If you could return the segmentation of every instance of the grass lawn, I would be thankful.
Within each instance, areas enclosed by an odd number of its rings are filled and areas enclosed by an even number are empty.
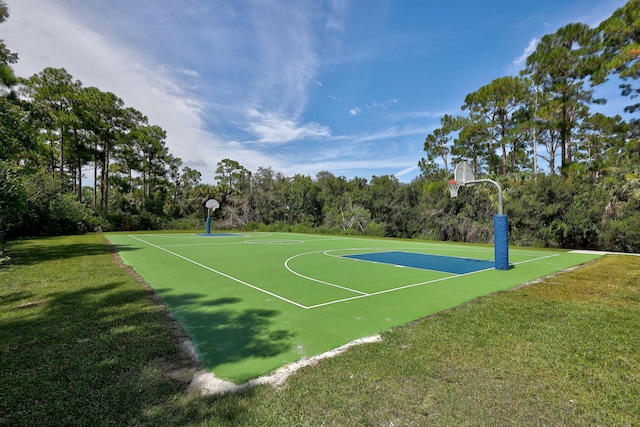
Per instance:
[[[278,389],[265,385],[237,394],[217,396],[190,396],[185,393],[195,366],[180,347],[180,332],[174,321],[135,277],[120,265],[102,235],[89,235],[10,242],[7,252],[12,261],[0,268],[0,425],[266,425],[639,425],[640,413],[640,256],[606,256],[582,267],[523,288],[482,297],[458,307],[383,333],[382,341],[353,348],[339,356],[299,370]]]

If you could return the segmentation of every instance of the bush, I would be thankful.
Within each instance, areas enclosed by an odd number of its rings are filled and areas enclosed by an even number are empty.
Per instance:
[[[204,230],[206,225],[204,219],[198,216],[190,216],[185,218],[175,219],[171,219],[163,223],[163,229],[170,230]]]
[[[0,161],[0,239],[14,228],[19,227],[20,219],[27,209],[26,198],[24,187],[20,181],[15,167],[8,163]]]
[[[160,218],[153,215],[147,212],[142,212],[144,213],[134,215],[124,213],[110,214],[106,217],[109,225],[109,230],[126,231],[149,230],[156,230],[161,229],[162,222]]]
[[[87,206],[77,200],[75,194],[64,191],[61,182],[42,170],[33,174],[21,176],[21,183],[24,189],[26,205],[18,225],[11,232],[11,236],[33,236],[75,234],[91,231],[99,231],[104,223],[100,218],[95,216]]]

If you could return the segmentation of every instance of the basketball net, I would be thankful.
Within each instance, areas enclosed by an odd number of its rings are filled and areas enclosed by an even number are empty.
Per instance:
[[[461,185],[454,180],[447,182],[448,188],[452,197],[457,197],[458,195],[458,191]]]

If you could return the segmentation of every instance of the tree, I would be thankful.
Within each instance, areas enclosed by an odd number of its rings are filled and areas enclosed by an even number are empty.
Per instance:
[[[347,195],[345,195],[335,211],[331,211],[328,216],[330,219],[344,231],[349,231],[354,229],[363,233],[367,225],[371,220],[371,215],[367,209],[358,204],[354,204],[351,198]]]
[[[250,204],[251,180],[251,172],[245,168],[236,161],[229,159],[224,159],[218,162],[215,177],[217,181],[217,188],[221,198],[219,202],[224,205],[222,210],[227,220],[233,225],[243,225],[251,221],[251,208]]]
[[[550,101],[551,105],[548,111],[553,114],[558,127],[561,146],[561,168],[563,175],[572,161],[572,136],[580,120],[588,114],[588,105],[592,103],[601,103],[605,101],[593,98],[593,90],[586,88],[587,79],[597,73],[600,64],[597,55],[599,48],[598,32],[584,24],[570,24],[560,29],[556,33],[543,36],[535,51],[527,59],[527,66],[522,73],[531,77],[534,83],[551,96]]]
[[[144,197],[150,197],[155,187],[166,177],[166,165],[169,159],[169,155],[168,150],[165,144],[166,133],[160,126],[135,126],[133,131],[135,144],[139,151],[140,158],[139,171],[141,173],[143,193]]]
[[[454,141],[450,150],[452,157],[452,162],[457,164],[460,160],[469,160],[473,166],[474,170],[474,175],[479,175],[483,169],[493,170],[497,170],[496,153],[490,150],[494,147],[489,146],[483,133],[483,125],[481,121],[476,121],[469,117],[458,118],[459,124],[459,131],[458,136]]]
[[[479,133],[481,139],[487,140],[489,157],[488,161],[490,173],[498,173],[496,157],[501,157],[501,174],[506,175],[508,170],[514,172],[518,153],[522,149],[527,136],[526,127],[520,126],[518,112],[524,109],[529,96],[530,83],[525,78],[508,76],[496,79],[489,84],[482,87],[477,91],[468,95],[461,109],[470,111],[469,119],[473,122],[472,131]],[[511,162],[508,157],[508,149],[511,145]],[[496,156],[495,150],[499,148],[501,152],[500,156]]]
[[[2,240],[8,232],[15,228],[19,227],[20,220],[22,216],[26,211],[26,197],[24,189],[19,179],[18,168],[14,165],[0,160],[0,240]]]
[[[37,151],[37,135],[36,126],[33,125],[33,117],[29,112],[30,104],[21,100],[8,97],[0,97],[0,161],[5,160],[10,161],[16,164],[28,164],[30,159],[34,158]]]
[[[373,176],[369,185],[360,192],[366,197],[364,200],[364,206],[371,214],[372,220],[379,224],[384,230],[385,235],[396,237],[410,237],[408,233],[408,224],[413,215],[411,204],[417,202],[408,198],[407,186],[399,182],[395,176],[389,175]]]
[[[12,53],[7,47],[3,39],[0,39],[0,85],[7,89],[5,91],[9,92],[11,87],[18,83],[18,80],[15,76],[13,70],[9,64],[15,64],[18,60],[18,56],[16,53]],[[0,23],[3,23],[9,16],[9,11],[5,1],[0,0]],[[3,97],[9,93],[2,93]]]
[[[424,177],[437,179],[449,177],[449,156],[450,152],[449,147],[452,138],[450,135],[457,130],[457,125],[458,120],[447,114],[441,118],[441,127],[436,129],[425,138],[423,150],[427,153],[426,158],[422,158],[418,164]],[[440,168],[437,162],[437,158],[441,160],[443,164],[443,169]]]
[[[289,208],[289,216],[291,223],[301,223],[313,226],[320,225],[322,220],[322,207],[318,199],[319,188],[309,176],[297,174],[289,181],[287,200],[287,204]]]
[[[179,204],[179,197],[184,194],[184,190],[181,186],[181,177],[180,168],[182,165],[182,160],[171,155],[168,155],[168,174],[169,180],[168,185],[168,189],[170,193],[169,205],[165,204],[163,211],[166,214],[174,218],[179,218],[181,211]]]
[[[27,103],[19,99],[13,88],[18,82],[10,65],[17,62],[18,56],[9,50],[2,39],[0,39],[0,155],[0,161],[4,160],[21,161],[26,157],[25,151],[31,149],[34,133],[30,131]],[[9,11],[5,1],[0,0],[0,23],[4,22],[9,16]]]
[[[616,10],[611,17],[601,23],[599,29],[602,33],[604,47],[602,53],[604,64],[604,73],[599,76],[598,82],[603,81],[605,73],[615,73],[625,81],[640,79],[640,12],[640,0],[630,0],[622,7]],[[623,96],[629,96],[632,100],[640,95],[640,87],[633,87],[628,82],[620,86]],[[635,112],[640,110],[640,102],[624,108],[628,112]]]
[[[531,135],[534,154],[534,173],[537,173],[537,158],[541,158],[547,162],[549,174],[555,175],[557,171],[556,160],[558,156],[561,144],[559,127],[557,123],[557,103],[553,102],[551,95],[541,90],[537,85],[533,85],[533,98],[529,108],[532,112],[531,123]],[[538,149],[539,144],[543,146],[545,150],[539,151]]]
[[[187,194],[187,201],[190,212],[196,215],[206,215],[206,209],[205,204],[207,200],[212,199],[221,200],[218,187],[212,185],[199,183],[189,190]]]
[[[318,202],[322,208],[323,222],[328,218],[329,213],[339,211],[338,207],[340,203],[341,197],[347,190],[347,182],[344,176],[337,177],[329,171],[321,171],[316,174],[315,183],[318,189],[318,195],[317,193]]]
[[[594,182],[604,173],[611,168],[622,166],[628,155],[631,151],[628,146],[630,140],[628,123],[624,122],[620,116],[608,117],[598,112],[582,121],[577,134],[578,143],[576,157],[585,162],[586,169]]]
[[[173,189],[170,213],[176,218],[185,217],[195,213],[190,209],[189,200],[189,194],[194,188],[200,184],[202,175],[199,171],[187,167],[183,167],[181,173],[177,170],[183,163],[176,157],[170,165],[170,173],[173,184]]]
[[[127,114],[131,115],[133,110],[125,111],[124,102],[112,92],[103,92],[93,86],[84,90],[87,109],[84,113],[83,119],[87,129],[93,134],[92,138],[94,143],[94,179],[95,183],[94,196],[94,206],[98,208],[96,197],[99,181],[100,187],[100,202],[99,207],[103,214],[107,214],[109,210],[109,175],[112,152],[116,152],[118,146],[131,123]],[[97,175],[100,169],[100,176]]]
[[[252,209],[255,215],[254,219],[266,224],[270,224],[275,222],[288,220],[289,209],[288,202],[286,195],[286,189],[288,186],[288,180],[280,173],[275,171],[271,168],[266,168],[260,167],[251,177],[251,193],[250,193]]]
[[[25,81],[24,93],[32,99],[41,109],[46,114],[42,123],[46,130],[46,135],[49,143],[51,157],[49,166],[52,174],[58,166],[60,182],[64,184],[66,180],[64,167],[66,162],[65,154],[71,139],[78,136],[77,128],[79,124],[73,109],[75,101],[78,97],[82,86],[80,81],[74,81],[72,76],[63,68],[57,69],[48,67]]]
[[[217,181],[222,194],[228,195],[241,193],[245,190],[249,190],[250,179],[251,173],[243,166],[236,161],[229,159],[224,159],[217,163],[215,178]]]

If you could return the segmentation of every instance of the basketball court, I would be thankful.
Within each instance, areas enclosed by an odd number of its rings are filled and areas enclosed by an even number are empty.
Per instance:
[[[360,238],[282,233],[225,233],[128,234],[118,233],[106,234],[125,264],[130,265],[154,290],[189,335],[205,368],[219,377],[238,384],[272,371],[288,363],[320,354],[350,342],[461,304],[477,297],[517,286],[593,260],[601,254],[512,248],[509,254],[509,269],[496,269],[494,246],[457,244],[408,240]]]

